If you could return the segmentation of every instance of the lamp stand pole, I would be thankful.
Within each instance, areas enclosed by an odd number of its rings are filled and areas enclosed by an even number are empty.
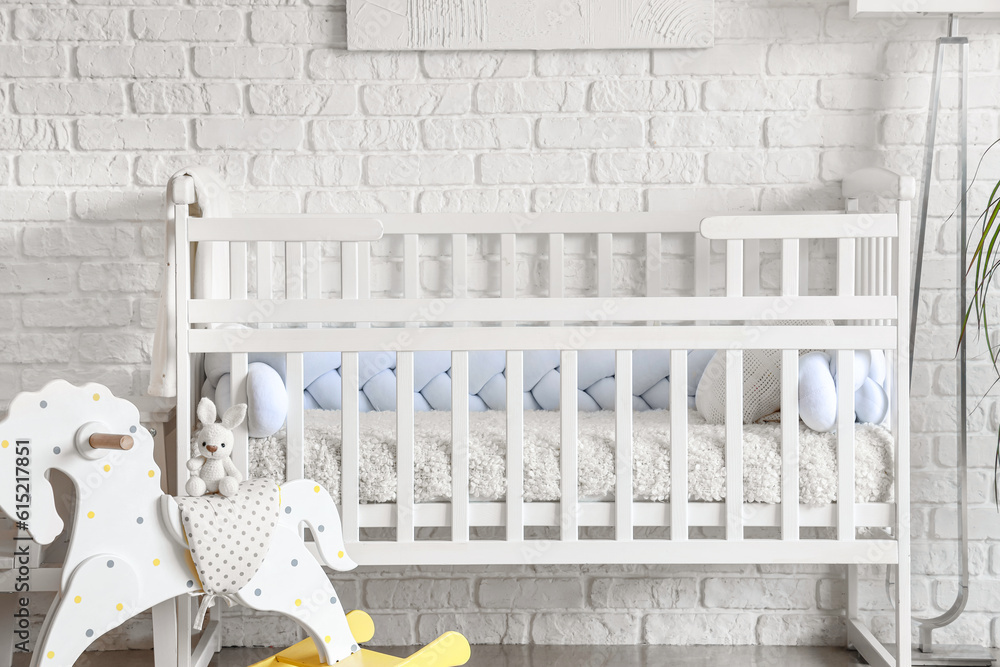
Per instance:
[[[922,198],[920,214],[909,347],[910,368],[912,372],[916,332],[916,325],[921,293],[921,279],[933,168],[944,54],[943,46],[957,46],[960,66],[959,151],[960,195],[957,237],[957,327],[960,341],[956,363],[957,378],[958,470],[958,516],[957,529],[959,541],[960,579],[956,600],[947,611],[933,618],[913,618],[919,630],[919,645],[912,650],[912,665],[964,667],[990,667],[994,661],[990,650],[980,646],[964,645],[934,645],[932,635],[933,631],[947,626],[959,618],[967,605],[969,588],[968,517],[967,348],[962,326],[967,308],[966,262],[968,238],[967,222],[968,134],[968,78],[969,38],[954,36],[957,20],[954,15],[950,15],[948,36],[937,39],[925,148]]]

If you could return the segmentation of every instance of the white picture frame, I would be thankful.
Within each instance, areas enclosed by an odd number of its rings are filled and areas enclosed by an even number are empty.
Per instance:
[[[519,50],[663,48],[706,48],[714,45],[714,0],[518,0],[347,0],[348,50]]]
[[[850,9],[852,18],[881,17],[904,17],[926,15],[963,14],[974,14],[991,17],[1000,17],[1000,0],[851,0]]]

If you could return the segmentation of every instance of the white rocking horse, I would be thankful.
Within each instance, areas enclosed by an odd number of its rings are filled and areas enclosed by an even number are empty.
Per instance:
[[[70,667],[94,640],[139,613],[176,596],[203,593],[185,541],[177,503],[160,492],[160,473],[153,459],[153,438],[139,423],[139,412],[130,402],[114,397],[106,387],[94,383],[78,387],[57,379],[38,392],[22,393],[12,400],[7,418],[0,423],[0,510],[23,523],[34,540],[47,545],[64,529],[57,512],[47,471],[59,470],[73,481],[77,495],[76,514],[60,587],[35,645],[32,667]],[[331,581],[298,535],[301,524],[309,526],[324,564],[340,572],[356,567],[345,553],[339,515],[330,494],[312,481],[300,480],[280,486],[281,511],[268,553],[256,575],[234,596],[241,604],[254,609],[280,612],[296,620],[312,639],[313,664],[334,663],[361,652]]]

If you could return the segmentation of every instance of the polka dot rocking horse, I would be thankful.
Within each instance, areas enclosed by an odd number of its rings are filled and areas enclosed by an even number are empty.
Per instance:
[[[196,534],[181,518],[193,515],[182,508],[187,498],[175,499],[160,492],[160,473],[153,460],[153,438],[139,423],[138,409],[97,383],[77,387],[58,379],[38,391],[16,395],[0,428],[0,510],[21,522],[35,541],[48,545],[62,532],[63,522],[57,513],[48,471],[59,470],[72,480],[77,496],[76,513],[60,586],[36,642],[31,667],[70,667],[95,639],[156,604],[181,595],[211,595],[187,543]],[[469,643],[458,633],[448,633],[409,658],[393,658],[358,647],[373,636],[372,620],[362,610],[346,614],[322,565],[344,572],[356,566],[345,552],[339,515],[332,497],[320,486],[306,479],[280,485],[280,501],[274,509],[269,548],[261,550],[259,567],[240,588],[226,598],[254,609],[280,612],[294,619],[310,637],[260,664],[312,666],[337,663],[349,667],[388,667],[392,665],[447,667],[465,664],[469,658]],[[298,533],[301,525],[309,526],[323,564],[313,557]],[[238,514],[246,504],[215,495],[220,502],[231,502]]]

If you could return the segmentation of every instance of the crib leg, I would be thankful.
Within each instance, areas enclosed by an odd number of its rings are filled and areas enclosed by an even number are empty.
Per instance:
[[[896,667],[911,667],[912,661],[911,595],[910,584],[910,568],[909,553],[901,554],[897,570],[895,595],[896,611],[896,642],[898,649]]]
[[[851,564],[847,566],[846,581],[846,608],[845,610],[847,619],[857,619],[859,614],[858,585],[858,566]],[[848,648],[852,650],[856,647],[848,639]]]
[[[179,642],[178,637],[179,629],[177,623],[177,602],[172,598],[153,606],[152,610],[154,641],[154,667],[175,667],[178,663],[177,651]]]

